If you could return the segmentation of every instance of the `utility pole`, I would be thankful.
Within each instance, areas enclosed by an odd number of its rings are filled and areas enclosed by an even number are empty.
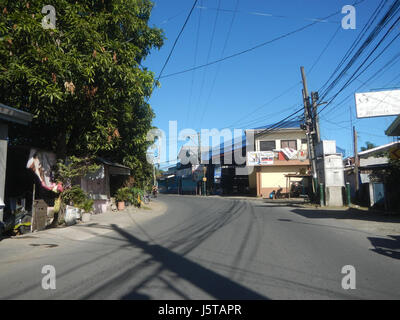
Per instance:
[[[313,92],[311,93],[312,103],[312,112],[313,126],[315,131],[315,135],[316,143],[320,143],[321,142],[320,131],[319,122],[319,118],[317,110],[318,105],[317,104],[318,99],[319,101],[319,97],[318,92]]]
[[[316,163],[315,144],[315,140],[312,135],[313,131],[315,131],[314,126],[313,114],[311,110],[310,96],[309,96],[306,77],[303,65],[301,68],[301,71],[303,86],[303,92],[304,112],[306,128],[306,132],[309,151],[309,157],[311,161],[311,166],[313,178],[313,191],[316,195],[318,188],[318,184]]]
[[[206,176],[207,168],[205,164],[203,166],[203,177],[201,183],[201,194],[204,196],[206,196],[207,188],[207,180]],[[199,164],[200,166],[202,161],[201,156],[201,134],[199,131],[198,136],[198,158]]]
[[[358,141],[357,133],[355,127],[356,126],[353,126],[353,130],[354,148],[354,166],[355,184],[356,196],[357,196],[359,189],[359,164],[358,153],[357,148],[358,150],[358,145],[357,141]]]
[[[157,183],[156,179],[155,164],[154,159],[153,162],[153,184],[155,187]]]

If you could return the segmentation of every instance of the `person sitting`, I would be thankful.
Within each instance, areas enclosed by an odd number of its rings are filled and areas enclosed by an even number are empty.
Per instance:
[[[281,193],[283,189],[279,186],[278,185],[279,189],[276,191],[275,195],[275,199],[283,198],[282,197],[282,193]]]

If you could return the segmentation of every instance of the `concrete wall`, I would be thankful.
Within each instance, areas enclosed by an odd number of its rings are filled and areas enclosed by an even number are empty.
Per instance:
[[[256,174],[257,168],[255,167],[253,171],[249,174],[249,188],[253,190],[256,190],[257,186]]]
[[[290,190],[286,190],[286,179],[285,174],[295,174],[299,172],[301,168],[307,169],[307,165],[303,166],[266,166],[260,167],[260,186],[258,195],[264,197],[268,197],[270,192],[276,190],[280,187],[284,190],[281,192],[287,192]],[[302,178],[292,178],[291,180],[292,182],[296,181],[302,181]]]
[[[110,204],[109,185],[108,173],[107,166],[102,165],[98,172],[92,174],[88,174],[88,176],[81,178],[80,183],[82,190],[89,194],[94,201],[94,213],[102,213],[108,210]]]

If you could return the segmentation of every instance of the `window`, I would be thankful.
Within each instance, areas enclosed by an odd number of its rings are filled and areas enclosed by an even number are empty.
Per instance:
[[[275,141],[260,141],[260,151],[273,151],[271,150],[276,149]]]
[[[297,150],[297,140],[281,140],[281,149],[286,148],[288,148],[292,149]]]

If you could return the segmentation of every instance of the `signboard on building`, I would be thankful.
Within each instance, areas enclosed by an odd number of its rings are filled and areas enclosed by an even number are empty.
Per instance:
[[[36,174],[40,181],[43,188],[50,191],[58,192],[62,192],[63,188],[61,183],[56,183],[54,177],[53,172],[53,168],[56,164],[57,161],[55,153],[47,152],[35,149],[30,149],[29,159],[26,168],[30,169]]]
[[[391,116],[400,114],[400,90],[386,90],[388,91],[383,91],[360,93],[356,93],[355,96],[356,108],[357,114],[357,118],[363,118],[385,116]]]
[[[291,160],[297,158],[297,154],[298,154],[297,150],[290,148],[284,148],[280,150],[286,157],[287,159]]]
[[[254,152],[248,152],[247,155],[247,166],[272,165],[273,165],[275,156],[274,152],[270,151],[256,151]]]

